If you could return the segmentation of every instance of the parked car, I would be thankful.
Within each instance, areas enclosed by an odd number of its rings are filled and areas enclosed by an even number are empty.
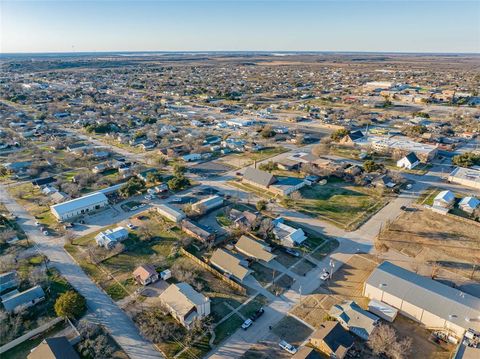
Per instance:
[[[294,250],[290,248],[286,248],[285,252],[288,254],[289,254],[295,257],[299,257],[300,255],[300,253],[299,252]]]
[[[241,328],[242,326],[242,329],[247,330],[253,323],[254,322],[250,319],[248,319],[242,324]]]
[[[411,190],[413,186],[411,185],[413,184],[407,184],[406,187],[407,190]]]
[[[35,226],[40,226],[40,222],[36,221],[35,224]]]
[[[329,278],[330,274],[328,271],[325,271],[325,273],[324,271],[320,277],[320,279],[325,281],[326,280]]]
[[[285,341],[283,339],[279,344],[280,347],[291,354],[296,354],[297,350],[298,349]]]
[[[49,232],[47,231],[43,231],[43,235],[48,236],[49,234]]]
[[[133,229],[137,228],[131,223],[128,223],[127,226],[128,228],[133,230]]]
[[[262,308],[260,308],[249,318],[253,321],[257,320],[260,317],[264,314],[264,309]]]

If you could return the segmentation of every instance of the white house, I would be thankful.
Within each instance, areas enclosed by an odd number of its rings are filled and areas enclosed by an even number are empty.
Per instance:
[[[181,158],[185,161],[188,162],[198,161],[202,159],[202,158],[201,154],[196,153],[193,153],[185,155]]]
[[[179,283],[170,285],[165,291],[160,294],[159,299],[166,307],[174,318],[175,318],[188,329],[195,320],[208,316],[210,313],[210,299],[193,289],[189,284],[181,282]]]
[[[95,238],[97,245],[105,247],[106,249],[110,249],[114,247],[117,243],[122,241],[128,238],[128,231],[123,227],[118,227],[113,229],[108,229],[105,231],[98,234]]]
[[[455,201],[455,197],[454,193],[448,190],[444,190],[446,191],[441,191],[434,199],[433,207],[446,208],[451,208],[453,205]]]
[[[98,192],[93,193],[89,194],[82,197],[51,206],[50,208],[52,213],[58,220],[63,221],[92,212],[96,211],[108,206],[108,200],[104,193]]]
[[[278,219],[274,220],[273,224],[274,224],[273,232],[276,238],[281,241],[283,245],[291,247],[295,246],[300,244],[307,239],[307,238],[304,232],[301,228],[294,228],[283,223],[283,217]]]
[[[479,208],[480,202],[480,200],[474,197],[469,196],[462,199],[459,203],[459,208],[468,213],[473,213],[478,206]]]
[[[420,162],[420,161],[414,152],[411,152],[401,159],[397,161],[397,167],[408,169],[412,169],[417,166]]]

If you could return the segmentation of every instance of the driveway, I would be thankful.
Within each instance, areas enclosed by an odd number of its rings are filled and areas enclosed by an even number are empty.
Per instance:
[[[40,232],[35,225],[35,219],[20,205],[11,197],[4,187],[0,185],[0,198],[10,212],[18,217],[17,222],[34,243],[38,251],[46,255],[50,260],[50,264],[57,268],[73,287],[86,298],[88,310],[94,314],[98,322],[105,326],[108,331],[130,358],[140,359],[159,358],[163,357],[153,346],[150,342],[141,337],[133,321],[102,291],[89,278],[63,248],[63,238],[47,237]]]

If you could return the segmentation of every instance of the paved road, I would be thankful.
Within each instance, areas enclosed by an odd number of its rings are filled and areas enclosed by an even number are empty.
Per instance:
[[[160,358],[163,356],[156,350],[155,350],[151,343],[140,336],[137,328],[128,316],[112,301],[110,297],[98,288],[67,253],[63,248],[63,238],[46,237],[39,231],[35,225],[35,220],[23,207],[13,200],[3,186],[0,186],[0,198],[10,212],[18,217],[18,223],[28,236],[30,240],[34,241],[38,251],[44,253],[50,260],[50,264],[57,268],[60,272],[72,285],[77,290],[87,299],[87,304],[89,311],[93,312],[97,320],[104,325],[112,336],[132,359],[141,359]]]

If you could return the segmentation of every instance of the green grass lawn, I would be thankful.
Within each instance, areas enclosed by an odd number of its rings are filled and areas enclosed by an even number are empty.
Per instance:
[[[214,340],[214,344],[217,345],[225,339],[231,335],[238,329],[239,329],[242,323],[243,323],[243,319],[239,316],[237,314],[233,314],[232,316],[217,326],[215,327],[214,331],[216,336]]]
[[[386,204],[386,201],[377,191],[335,180],[330,180],[326,185],[316,185],[302,188],[300,192],[303,198],[294,200],[292,199],[287,199],[283,201],[286,206],[295,208],[301,212],[324,219],[329,220],[341,228],[350,229],[355,229],[358,224],[362,223]]]
[[[262,294],[258,294],[257,296],[239,310],[240,313],[247,318],[251,317],[257,310],[264,306],[268,304],[268,299],[264,296]]]
[[[189,349],[180,354],[177,358],[182,359],[196,359],[204,357],[211,349],[210,344],[209,346],[209,341],[212,335],[208,333],[189,347]]]
[[[223,303],[225,302],[223,298],[212,298],[211,307],[211,314],[215,323],[219,322],[222,319],[233,310],[228,307]]]

